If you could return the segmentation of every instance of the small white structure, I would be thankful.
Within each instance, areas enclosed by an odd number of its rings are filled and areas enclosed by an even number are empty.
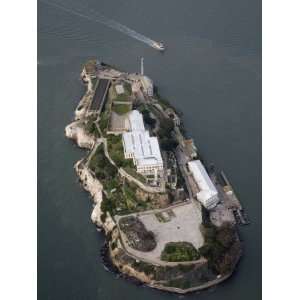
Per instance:
[[[209,209],[215,207],[218,202],[219,202],[218,193],[216,188],[207,173],[206,170],[200,161],[201,160],[194,160],[188,162],[188,166],[199,189],[199,191],[196,196],[197,196],[197,198],[202,204],[205,208]]]
[[[152,97],[153,95],[153,82],[149,77],[145,76],[141,76],[141,83],[145,93],[149,96]]]
[[[138,110],[133,110],[128,117],[128,126],[129,132],[124,132],[122,136],[123,147],[124,151],[124,157],[127,159],[133,159],[133,162],[137,169],[137,172],[145,175],[154,174],[156,180],[159,171],[163,170],[163,162],[157,137],[150,137],[149,133],[144,127],[143,119],[142,114],[137,111]]]
[[[116,91],[118,95],[124,94],[125,90],[124,92],[124,88],[122,84],[117,84],[115,87]]]
[[[134,93],[138,93],[140,91],[141,87],[141,82],[139,80],[135,79],[134,78],[134,82],[133,80],[131,87],[132,87],[132,92]]]

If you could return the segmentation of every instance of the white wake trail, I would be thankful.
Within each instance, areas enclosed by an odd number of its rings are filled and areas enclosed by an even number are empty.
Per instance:
[[[63,6],[59,4],[50,2],[44,0],[40,0],[40,2],[44,3],[51,6],[55,7],[61,10],[69,13],[86,19],[90,21],[100,23],[106,26],[123,33],[152,47],[154,43],[157,43],[155,41],[131,29],[126,26],[97,13],[98,12],[92,12],[97,14],[95,15],[97,16],[90,16],[86,15],[79,11],[74,10]]]

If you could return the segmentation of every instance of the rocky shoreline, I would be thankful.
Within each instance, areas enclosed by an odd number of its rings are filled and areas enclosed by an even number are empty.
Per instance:
[[[88,164],[89,159],[102,140],[86,131],[86,124],[88,120],[87,111],[95,92],[92,82],[92,78],[84,72],[81,75],[87,91],[80,101],[75,111],[74,121],[65,127],[65,136],[75,142],[80,148],[84,148],[90,150],[89,155],[75,163],[74,168],[77,175],[82,186],[91,196],[93,204],[93,209],[90,217],[92,221],[96,226],[98,230],[104,230],[106,237],[106,241],[101,250],[101,255],[104,267],[109,271],[138,285],[143,285],[162,290],[167,292],[183,294],[211,287],[227,279],[234,271],[222,275],[214,276],[208,272],[203,278],[199,275],[202,269],[207,270],[207,266],[195,265],[194,271],[189,271],[193,276],[193,272],[202,279],[207,277],[207,281],[195,286],[181,288],[167,285],[170,280],[163,272],[171,271],[178,275],[178,271],[175,267],[168,269],[158,268],[144,265],[142,266],[160,273],[160,281],[152,273],[141,268],[140,263],[137,259],[133,259],[124,249],[121,244],[117,225],[110,213],[102,211],[101,205],[105,196],[103,185],[96,177],[94,173],[89,169]],[[241,250],[236,257],[236,261],[235,266],[241,256]]]

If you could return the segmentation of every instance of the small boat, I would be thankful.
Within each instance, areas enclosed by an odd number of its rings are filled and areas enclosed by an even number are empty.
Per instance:
[[[161,42],[153,42],[152,47],[160,51],[164,51],[165,49],[164,44]]]

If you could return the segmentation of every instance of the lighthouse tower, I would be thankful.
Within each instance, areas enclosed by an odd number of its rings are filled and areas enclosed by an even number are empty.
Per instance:
[[[141,57],[141,75],[144,76],[144,59],[145,58]]]

